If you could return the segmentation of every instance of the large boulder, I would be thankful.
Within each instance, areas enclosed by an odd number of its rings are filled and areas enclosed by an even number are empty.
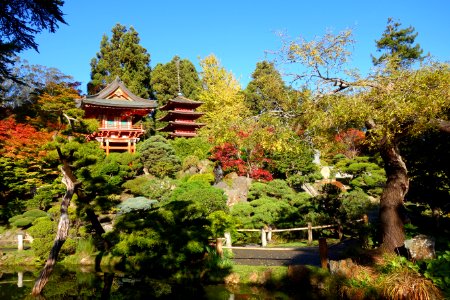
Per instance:
[[[248,192],[252,182],[252,179],[244,176],[237,176],[235,173],[231,175],[227,175],[225,179],[216,184],[215,187],[222,189],[227,196],[227,205],[230,207],[237,203],[247,201]]]
[[[405,241],[405,248],[407,248],[411,257],[411,259],[416,260],[432,259],[435,258],[435,242],[434,238],[423,235],[418,235],[413,238]]]

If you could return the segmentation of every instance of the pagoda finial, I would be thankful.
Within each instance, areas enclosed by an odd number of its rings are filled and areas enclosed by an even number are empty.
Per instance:
[[[183,95],[181,91],[180,74],[180,59],[177,55],[176,67],[177,65],[177,72],[178,88],[178,96],[182,96]]]

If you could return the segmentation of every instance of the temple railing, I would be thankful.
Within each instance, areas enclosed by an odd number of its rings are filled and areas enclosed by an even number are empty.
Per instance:
[[[143,130],[143,125],[141,124],[135,124],[130,126],[129,124],[106,124],[100,128],[98,129],[101,130],[117,130],[130,129]]]

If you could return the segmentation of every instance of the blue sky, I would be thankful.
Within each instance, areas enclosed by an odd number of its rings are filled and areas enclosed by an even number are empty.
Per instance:
[[[450,61],[450,0],[406,1],[401,0],[353,1],[304,1],[300,0],[258,1],[233,0],[223,1],[173,1],[129,0],[125,1],[113,0],[66,0],[62,9],[68,25],[61,25],[56,33],[42,33],[36,36],[36,40],[39,45],[39,53],[30,50],[19,54],[31,64],[54,67],[82,82],[82,90],[86,91],[86,85],[90,79],[90,61],[100,49],[100,42],[103,35],[111,36],[111,29],[118,23],[135,28],[141,40],[140,44],[151,54],[151,66],[169,61],[176,55],[194,62],[199,72],[199,59],[211,54],[215,54],[227,70],[232,72],[245,89],[257,62],[266,58],[265,52],[280,49],[281,43],[276,33],[282,31],[293,37],[302,36],[308,39],[322,35],[328,30],[336,32],[352,27],[356,41],[352,64],[364,73],[368,72],[371,66],[370,54],[376,54],[375,43],[385,29],[388,16],[398,20],[405,26],[412,25],[419,34],[416,40],[426,53],[430,53],[441,61]]]

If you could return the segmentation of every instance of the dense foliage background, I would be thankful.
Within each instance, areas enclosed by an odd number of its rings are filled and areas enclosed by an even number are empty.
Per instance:
[[[404,30],[391,20],[376,48],[387,52],[374,60],[379,69],[367,79],[353,73],[344,79],[326,75],[343,69],[349,55],[347,48],[352,41],[351,33],[347,31],[314,41],[287,42],[280,53],[288,62],[305,64],[310,70],[297,76],[311,80],[299,88],[288,86],[274,64],[268,61],[257,62],[251,81],[244,90],[213,54],[200,60],[199,73],[190,61],[175,56],[170,62],[150,68],[150,54],[140,46],[138,34],[134,29],[118,24],[113,28],[111,40],[106,35],[101,39],[100,49],[91,63],[92,72],[88,90],[93,95],[119,75],[133,93],[146,98],[156,98],[161,106],[180,92],[191,99],[204,102],[199,109],[205,113],[201,120],[206,123],[195,138],[170,140],[155,132],[155,115],[149,115],[145,121],[153,130],[139,142],[136,153],[112,153],[107,156],[96,141],[86,142],[85,135],[96,130],[98,121],[83,119],[84,112],[77,107],[75,100],[81,97],[77,83],[69,76],[42,66],[30,66],[18,59],[11,70],[17,80],[5,80],[1,82],[0,141],[0,224],[3,228],[24,230],[34,237],[32,248],[37,258],[44,261],[50,249],[59,216],[59,201],[66,191],[59,172],[63,157],[67,158],[79,186],[69,210],[71,225],[68,239],[61,250],[61,258],[84,254],[108,256],[111,264],[137,273],[178,280],[209,279],[225,274],[229,265],[214,252],[211,242],[230,231],[234,243],[257,242],[257,237],[239,232],[235,229],[288,228],[305,226],[310,222],[317,225],[337,224],[341,235],[364,238],[366,248],[382,246],[392,252],[405,237],[405,226],[408,219],[414,224],[406,226],[424,234],[439,229],[448,234],[441,224],[448,222],[450,189],[448,183],[448,137],[435,126],[449,119],[450,66],[436,62],[415,63],[423,59],[421,48],[414,44],[414,29],[409,27]],[[431,262],[423,267],[422,272],[444,290],[448,285],[448,275],[441,275],[438,264]],[[376,221],[380,204],[380,231],[353,223],[365,214],[370,214]],[[303,233],[278,234],[273,243],[304,239]],[[439,251],[448,250],[449,244],[438,237],[436,246]],[[322,230],[318,235],[337,238],[337,230]],[[448,252],[441,252],[437,259],[448,264]],[[404,205],[406,201],[415,202],[414,206]],[[395,239],[385,238],[393,232]]]

